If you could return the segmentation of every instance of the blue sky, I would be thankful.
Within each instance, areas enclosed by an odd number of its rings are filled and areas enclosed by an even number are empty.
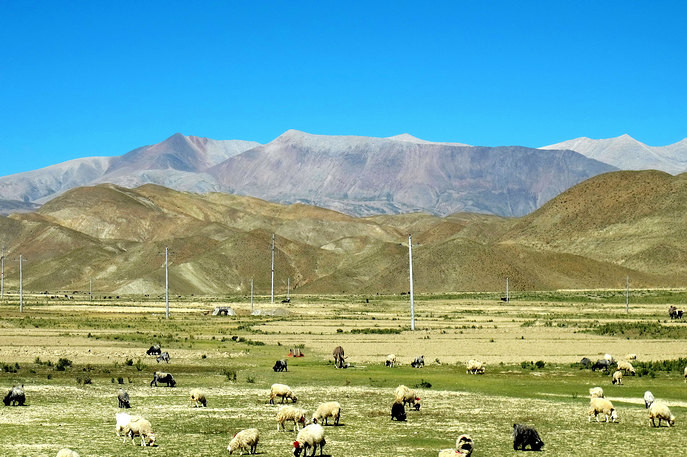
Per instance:
[[[687,34],[684,30],[685,2],[638,1],[622,2],[480,1],[415,2],[397,1],[273,1],[134,2],[62,1],[0,1],[0,40],[3,44],[0,66],[0,176],[29,170],[80,157],[123,154],[133,148],[161,141],[176,132],[219,139],[241,139],[268,142],[290,128],[321,134],[388,136],[407,132],[424,139],[493,146],[514,144],[535,147],[578,137],[607,138],[626,133],[650,145],[667,145],[687,137]]]

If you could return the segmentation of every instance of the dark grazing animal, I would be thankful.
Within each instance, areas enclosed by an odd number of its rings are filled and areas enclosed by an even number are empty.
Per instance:
[[[406,421],[406,417],[407,417],[403,403],[399,402],[396,402],[392,404],[391,411],[391,420],[404,421]]]
[[[162,351],[161,352],[161,348],[159,344],[157,344],[152,346],[146,351],[147,356],[148,355],[160,355]]]
[[[609,360],[605,359],[598,359],[592,366],[592,371],[601,370],[607,371],[609,370],[611,366],[611,362]]]
[[[334,362],[336,368],[345,368],[348,366],[345,361],[344,350],[341,346],[337,346],[334,350],[333,352]]]
[[[154,377],[150,384],[151,386],[155,385],[157,387],[158,382],[167,384],[167,387],[173,387],[177,384],[173,377],[170,373],[160,372],[155,372]]]
[[[581,359],[579,363],[585,368],[590,368],[591,364],[592,366],[592,362],[589,358],[585,357]]]
[[[424,367],[425,363],[424,359],[424,355],[420,355],[422,356],[415,358],[413,362],[411,363],[411,367],[416,368]]]
[[[169,363],[170,358],[169,353],[165,351],[166,352],[162,352],[156,359],[157,363],[159,363],[162,361],[166,361],[164,362]]]
[[[124,389],[120,388],[118,394],[118,407],[121,408],[130,408],[130,402],[129,395]]]
[[[278,360],[276,361],[274,367],[273,365],[273,370],[276,372],[288,371],[287,366],[287,361],[282,359],[283,360]]]
[[[540,451],[544,444],[535,428],[527,425],[519,424],[513,424],[513,450],[523,450],[524,452],[526,446],[530,446],[531,450],[536,451]]]
[[[22,385],[21,387],[15,386],[12,387],[4,398],[3,402],[5,406],[24,406],[26,398],[25,397],[25,393]]]

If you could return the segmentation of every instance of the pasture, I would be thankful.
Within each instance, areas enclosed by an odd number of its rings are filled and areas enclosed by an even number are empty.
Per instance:
[[[225,448],[235,432],[254,426],[262,432],[257,453],[266,456],[289,456],[296,433],[275,430],[278,405],[267,404],[270,385],[276,382],[288,384],[298,396],[298,405],[313,413],[319,403],[334,400],[342,403],[341,425],[326,427],[325,455],[348,457],[379,456],[436,456],[439,449],[453,447],[458,434],[469,433],[475,441],[475,456],[513,455],[511,432],[513,422],[535,425],[549,455],[677,455],[687,449],[687,389],[679,362],[658,364],[687,356],[687,322],[671,321],[666,313],[671,303],[681,308],[687,297],[684,291],[634,291],[628,314],[622,291],[572,291],[521,294],[505,304],[494,294],[423,295],[415,297],[416,331],[410,332],[407,296],[292,296],[292,303],[269,305],[263,296],[254,308],[288,310],[285,316],[250,316],[250,303],[244,298],[177,298],[171,302],[171,319],[164,319],[164,303],[138,296],[105,301],[49,300],[39,295],[26,298],[23,314],[11,297],[0,304],[0,392],[4,396],[13,384],[25,385],[27,407],[2,407],[0,418],[0,456],[54,456],[61,447],[70,447],[85,457],[154,455],[176,457],[229,455]],[[149,449],[122,443],[114,431],[118,387],[128,390],[132,406],[127,412],[148,418],[156,431],[158,446]],[[620,360],[628,353],[638,353],[638,376],[625,376],[621,386],[611,385],[610,373],[586,371],[575,364],[583,357],[598,359],[608,352]],[[620,423],[587,423],[588,389],[600,385],[618,410]],[[394,388],[401,383],[416,389],[422,403],[421,411],[408,411],[408,422],[389,421]],[[642,398],[645,389],[667,402],[678,419],[675,428],[651,428]],[[155,370],[171,372],[178,383],[175,388],[149,386]],[[194,408],[189,404],[188,391],[197,386],[207,391],[208,408]],[[157,342],[172,355],[170,364],[159,364],[144,351]],[[487,362],[486,375],[466,375],[464,364],[470,357]],[[344,347],[350,369],[334,369],[331,354],[337,344]],[[210,311],[217,305],[234,307],[239,316],[211,316]],[[271,366],[280,358],[288,359],[288,372],[274,373]],[[392,352],[402,364],[394,368],[384,368],[384,358]],[[422,353],[426,367],[413,369],[409,362]],[[289,349],[301,349],[305,357],[287,358]]]

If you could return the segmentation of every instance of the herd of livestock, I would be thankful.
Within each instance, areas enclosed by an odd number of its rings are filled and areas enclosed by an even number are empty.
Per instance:
[[[324,425],[339,425],[342,409],[338,401],[327,401],[320,404],[314,414],[310,418],[305,410],[294,405],[299,400],[292,389],[284,384],[276,383],[271,386],[268,402],[273,405],[277,399],[282,405],[276,414],[277,430],[286,430],[286,422],[293,423],[293,430],[298,432],[296,439],[292,444],[294,456],[307,455],[308,451],[314,456],[318,447],[321,455],[326,442]],[[156,439],[151,422],[141,416],[121,412],[116,414],[115,433],[134,444],[134,438],[139,437],[141,446],[156,446]],[[586,357],[579,362],[583,368],[613,372],[611,378],[612,384],[622,384],[623,375],[636,375],[632,362],[637,358],[636,354],[628,354],[624,360],[616,361],[609,353],[594,362]],[[602,386],[589,389],[590,401],[587,420],[603,418],[607,422],[618,422],[618,413],[611,401],[605,398]],[[422,402],[415,391],[400,384],[394,391],[394,400],[391,406],[391,420],[407,421],[406,405],[419,412]],[[662,422],[669,427],[675,425],[675,417],[665,402],[655,399],[651,391],[646,391],[643,398],[652,426],[660,427]],[[544,444],[535,427],[524,424],[513,424],[513,450],[541,450]],[[230,455],[234,452],[256,454],[260,435],[258,429],[250,428],[238,432],[231,440],[227,448]],[[456,441],[455,448],[439,450],[439,457],[458,456],[471,456],[475,444],[469,435],[461,434]],[[23,386],[13,386],[3,400],[5,406],[23,406],[27,400]],[[150,386],[164,385],[175,388],[176,381],[170,372],[155,371]],[[202,389],[191,389],[189,402],[196,407],[207,407],[207,397]],[[352,366],[346,360],[344,349],[338,345],[332,353],[335,367],[343,369]],[[466,373],[477,375],[486,374],[486,363],[473,359],[466,362]],[[169,353],[162,351],[159,345],[153,345],[146,351],[147,355],[157,357],[156,361],[170,363]],[[129,395],[124,389],[120,389],[117,396],[119,408],[131,408]],[[288,362],[282,359],[276,361],[273,367],[274,372],[288,372]],[[63,449],[58,452],[57,457],[79,457],[78,453],[69,449]],[[395,354],[389,354],[384,363],[391,368],[398,365]],[[420,368],[425,365],[424,356],[419,356],[410,363],[413,368]],[[671,318],[681,319],[683,312],[672,307],[668,310]],[[683,373],[687,383],[687,366]],[[283,404],[288,400],[292,404]]]

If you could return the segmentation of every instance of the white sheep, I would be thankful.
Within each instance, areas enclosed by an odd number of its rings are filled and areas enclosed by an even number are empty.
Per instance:
[[[669,427],[674,425],[675,421],[675,416],[671,414],[671,413],[667,405],[661,401],[654,401],[649,408],[649,418],[651,422],[654,427],[656,426],[655,419],[658,419],[658,427],[662,426],[661,425],[661,420],[665,421]]]
[[[615,358],[611,355],[607,353],[604,355],[604,359],[611,363],[611,364],[615,363]]]
[[[625,356],[626,360],[630,361],[633,360],[637,360],[637,354],[633,353],[630,353]]]
[[[385,364],[386,367],[391,367],[393,368],[396,364],[396,358],[395,354],[389,354],[386,359]]]
[[[420,408],[420,398],[416,396],[415,392],[404,385],[399,385],[395,390],[395,403],[401,403],[405,406],[406,403],[412,406],[417,410],[421,409]]]
[[[59,450],[56,456],[57,457],[80,457],[78,453],[70,449],[66,448]]]
[[[687,382],[687,365],[684,369],[684,373],[683,371],[685,382]]]
[[[471,359],[467,362],[466,367],[466,373],[471,374],[484,374],[485,372],[485,365],[487,365],[483,362],[472,359]]]
[[[646,391],[644,394],[643,398],[645,403],[645,408],[649,408],[651,406],[655,399],[653,395],[650,391]]]
[[[619,370],[618,370],[614,372],[612,378],[612,384],[622,385],[623,372]]]
[[[589,389],[590,397],[591,398],[604,398],[604,393],[603,388],[599,387],[594,387]]]
[[[142,417],[137,415],[131,415],[125,412],[115,413],[116,421],[116,426],[115,430],[117,435],[120,436],[123,434],[124,429],[129,423],[129,422],[137,420],[142,419]]]
[[[605,416],[606,422],[609,422],[609,418],[612,422],[616,422],[618,418],[617,413],[613,405],[609,400],[602,398],[591,398],[590,405],[588,413],[588,419],[590,423],[591,421],[592,414],[596,419],[598,423],[599,419],[598,414],[602,414]]]
[[[134,437],[139,436],[141,439],[141,446],[155,446],[156,437],[152,429],[151,423],[147,420],[138,416],[135,421],[133,416],[132,419],[124,428],[125,436],[124,441],[126,441],[126,435],[131,439],[131,443],[134,444]]]
[[[312,422],[322,424],[322,420],[324,420],[324,424],[327,425],[327,421],[330,416],[334,419],[334,424],[338,426],[341,411],[341,407],[339,403],[335,401],[331,402],[327,402],[320,404],[315,412],[312,417]]]
[[[285,421],[294,421],[294,427],[296,430],[300,430],[299,422],[303,426],[305,426],[306,416],[307,413],[306,410],[290,405],[285,405],[280,408],[276,418],[277,420],[277,429],[279,432],[280,428],[285,430]]]
[[[623,374],[628,374],[635,375],[636,373],[635,369],[634,368],[630,362],[624,361],[618,361],[617,365],[617,369],[622,371],[625,373]]]
[[[320,448],[320,456],[323,452],[323,448],[326,443],[324,429],[320,424],[310,424],[301,430],[298,434],[296,440],[293,444],[295,457],[299,457],[301,453],[307,454],[308,448],[312,448],[312,455],[314,457],[318,444]]]
[[[462,455],[457,450],[453,449],[443,449],[439,451],[438,456],[439,457],[458,457]]]
[[[237,450],[240,450],[240,455],[243,455],[243,451],[246,450],[251,454],[256,454],[259,437],[259,431],[255,428],[243,430],[234,435],[227,448],[230,454]]]
[[[290,398],[294,404],[297,400],[296,395],[292,392],[289,386],[282,384],[274,384],[271,386],[270,399],[269,404],[274,404],[274,399],[277,397],[281,397],[281,403],[284,403],[284,398]]]
[[[190,391],[190,402],[197,408],[199,404],[206,408],[207,404],[206,394],[200,389],[195,388]]]

